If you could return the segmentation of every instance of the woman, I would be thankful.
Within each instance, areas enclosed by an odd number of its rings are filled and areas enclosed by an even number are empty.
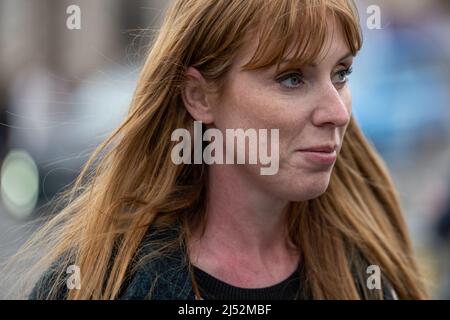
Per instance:
[[[48,252],[33,270],[53,262],[34,288],[30,297],[36,299],[219,299],[262,298],[277,299],[421,299],[426,297],[394,187],[382,161],[363,136],[351,114],[351,97],[347,82],[353,59],[362,46],[357,14],[352,0],[176,0],[171,6],[142,71],[128,116],[120,127],[93,155],[67,197],[68,204],[30,243],[48,243]],[[201,121],[204,130],[215,129],[223,133],[228,129],[279,129],[279,140],[269,147],[272,153],[278,150],[279,162],[276,174],[261,175],[262,159],[255,164],[176,164],[172,156],[177,143],[171,138],[174,131],[182,127],[194,134],[194,121]],[[75,289],[67,289],[67,266],[78,267],[80,277]],[[381,288],[369,270],[380,270]]]

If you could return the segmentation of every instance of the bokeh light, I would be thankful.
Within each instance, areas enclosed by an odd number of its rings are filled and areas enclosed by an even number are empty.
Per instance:
[[[26,151],[20,150],[12,150],[6,157],[2,165],[1,172],[1,194],[2,200],[7,210],[15,217],[21,219],[27,218],[33,211],[36,205],[38,197],[39,175],[37,167],[33,159]]]

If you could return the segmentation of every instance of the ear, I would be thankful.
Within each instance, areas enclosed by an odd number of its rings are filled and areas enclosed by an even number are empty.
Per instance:
[[[209,100],[210,96],[210,92],[208,92],[207,82],[199,71],[193,67],[189,67],[186,72],[186,79],[184,88],[182,90],[182,97],[185,107],[192,117],[197,121],[201,121],[206,124],[211,124],[214,120],[212,107]]]

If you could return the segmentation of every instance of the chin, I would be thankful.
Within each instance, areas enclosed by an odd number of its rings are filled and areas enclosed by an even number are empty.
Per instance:
[[[314,175],[310,177],[301,178],[297,179],[294,183],[286,184],[293,186],[291,190],[288,190],[288,195],[289,201],[297,202],[310,200],[318,197],[325,193],[328,188],[330,180],[330,174],[322,174],[320,175]]]

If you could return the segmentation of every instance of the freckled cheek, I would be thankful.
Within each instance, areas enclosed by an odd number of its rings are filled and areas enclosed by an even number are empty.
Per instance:
[[[219,116],[217,126],[222,129],[229,128],[279,129],[279,150],[281,159],[292,147],[293,141],[297,141],[307,120],[307,111],[303,108],[298,107],[304,103],[299,103],[298,99],[294,100],[276,96],[268,90],[261,90],[261,88],[246,86],[242,84],[234,86],[223,101],[222,110]]]
[[[229,112],[233,113],[233,117],[242,127],[260,129],[281,128],[289,118],[283,111],[284,110],[278,101],[266,93],[260,90],[254,90],[251,89],[247,90],[239,90],[235,91],[232,99],[230,99]]]
[[[246,115],[250,118],[251,124],[253,128],[275,129],[279,129],[279,136],[278,145],[280,161],[283,162],[290,158],[292,149],[298,145],[301,139],[302,133],[308,121],[308,111],[299,108],[299,104],[281,99],[277,99],[272,96],[260,94],[248,100],[248,106],[254,106],[246,110]]]
[[[349,120],[346,126],[340,129],[340,131],[341,141],[342,141],[344,137],[349,124],[350,124],[350,120],[352,115],[352,98],[351,93],[349,89],[346,89],[346,91],[344,95],[343,96],[343,102],[345,106],[348,111],[349,115]]]
[[[342,98],[343,102],[347,109],[350,115],[351,115],[352,111],[352,97],[350,89],[347,87],[344,91],[342,95]]]

